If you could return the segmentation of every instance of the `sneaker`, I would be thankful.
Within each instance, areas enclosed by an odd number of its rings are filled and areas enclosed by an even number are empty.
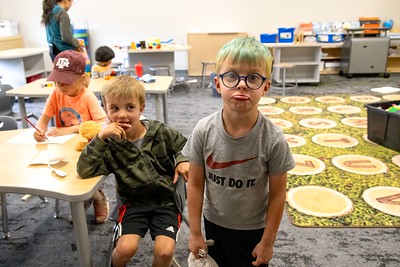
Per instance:
[[[106,222],[109,218],[109,204],[108,199],[105,193],[101,190],[98,191],[103,195],[103,198],[100,200],[94,200],[93,202],[95,217],[95,221],[100,224]]]
[[[84,201],[84,205],[85,211],[85,213],[93,202],[93,199],[91,198],[89,199]],[[73,219],[71,214],[70,214],[68,219],[71,225],[72,223],[73,225]]]

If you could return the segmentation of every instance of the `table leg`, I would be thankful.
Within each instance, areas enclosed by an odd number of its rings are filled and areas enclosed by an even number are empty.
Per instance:
[[[25,101],[24,97],[18,97],[18,101],[20,113],[22,126],[24,128],[28,128],[28,123],[23,119],[26,115],[27,114],[26,112]]]
[[[155,97],[155,107],[156,119],[160,121],[165,123],[162,112],[162,106],[161,108],[162,102],[162,100],[160,94],[156,94],[154,95]]]
[[[164,93],[166,94],[163,94],[163,106],[164,122],[166,124],[168,124],[168,109],[167,105],[168,93]]]
[[[79,256],[80,266],[83,267],[92,267],[91,256],[91,250],[88,231],[85,211],[84,206],[84,201],[81,202],[70,202],[71,211],[73,220],[74,232],[77,248]]]
[[[10,238],[10,233],[8,227],[8,223],[7,206],[6,193],[0,193],[1,201],[1,212],[2,216],[3,232],[3,238],[6,239]]]

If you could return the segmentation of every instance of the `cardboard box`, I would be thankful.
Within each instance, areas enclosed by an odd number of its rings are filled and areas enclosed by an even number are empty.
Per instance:
[[[387,102],[379,102],[366,105],[367,109],[368,127],[368,139],[376,143],[396,151],[400,152],[400,113],[398,112],[394,113],[385,111],[394,104],[396,105],[400,105],[400,101],[389,101]]]

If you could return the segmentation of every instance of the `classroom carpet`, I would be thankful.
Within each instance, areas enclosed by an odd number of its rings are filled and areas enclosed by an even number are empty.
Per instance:
[[[363,95],[291,96],[287,97],[263,97],[259,104],[259,110],[283,131],[296,161],[296,167],[289,172],[286,211],[290,222],[297,227],[400,227],[400,173],[399,152],[371,142],[367,137],[368,121],[366,105],[386,101],[400,100],[400,94],[390,94],[381,96]]]
[[[400,267],[400,251],[397,246],[400,242],[400,228],[376,227],[351,228],[347,227],[298,227],[290,223],[288,214],[284,212],[274,247],[274,256],[269,266],[300,267],[316,266],[321,267],[352,266],[357,267]],[[22,195],[7,193],[9,222],[11,239],[0,241],[0,265],[9,267],[56,266],[74,267],[79,265],[72,225],[67,221],[70,210],[69,204],[64,201],[60,202],[62,219],[53,219],[54,199],[45,204],[36,196],[25,202],[21,201]],[[169,124],[187,136],[191,133],[198,120],[222,108],[222,99],[215,96],[211,88],[199,88],[200,77],[189,77],[185,73],[177,71],[177,75],[184,75],[189,82],[176,85],[168,100]],[[286,95],[296,96],[353,95],[371,94],[370,89],[384,86],[400,87],[400,74],[392,74],[389,79],[372,76],[347,78],[336,75],[322,75],[319,84],[301,84],[294,90],[287,90]],[[94,213],[92,207],[87,212],[88,229],[90,236],[93,266],[104,266],[110,253],[109,244],[114,223],[110,221],[99,225],[94,223]],[[136,255],[127,266],[144,267],[151,267],[154,244],[149,235],[146,234]],[[183,224],[175,255],[182,267],[187,267],[189,228]],[[109,198],[111,208],[116,204],[114,180],[109,179],[102,185]],[[40,115],[44,106],[44,99],[32,99],[26,103],[28,111]],[[145,117],[155,118],[155,99],[151,96],[146,99]],[[270,90],[267,96],[279,99],[283,91]],[[19,112],[17,102],[14,106],[15,112]],[[197,83],[192,83],[193,78],[197,78]],[[381,96],[377,92],[372,94]]]

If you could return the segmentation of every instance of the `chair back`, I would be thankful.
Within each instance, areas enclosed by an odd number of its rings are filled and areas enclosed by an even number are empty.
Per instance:
[[[177,207],[181,214],[183,214],[185,208],[187,195],[186,188],[186,183],[182,176],[179,176],[178,179],[177,183],[175,184],[174,191],[174,197],[175,203]]]
[[[0,84],[0,115],[2,115],[9,116],[13,114],[13,109],[12,109],[14,104],[15,98],[6,94],[7,91],[13,89],[13,87],[9,85],[5,84]]]
[[[14,117],[0,115],[0,131],[13,130],[14,130],[18,129],[18,125],[17,120],[13,118]]]

